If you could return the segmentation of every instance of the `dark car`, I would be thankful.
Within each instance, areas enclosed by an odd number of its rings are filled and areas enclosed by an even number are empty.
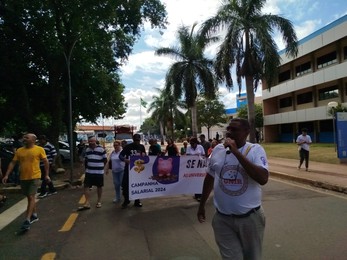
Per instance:
[[[12,159],[14,155],[14,154],[10,145],[6,143],[0,142],[0,153],[1,163],[1,167],[3,174],[5,174],[8,166]]]

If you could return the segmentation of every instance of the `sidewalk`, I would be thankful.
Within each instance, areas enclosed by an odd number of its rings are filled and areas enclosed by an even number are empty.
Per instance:
[[[298,164],[298,160],[270,157],[272,158],[268,158],[269,162],[270,170],[270,176],[294,181],[310,185],[312,186],[330,190],[347,194],[347,164],[330,164],[310,161],[309,167],[309,171],[307,173],[303,166],[299,171],[297,168]]]

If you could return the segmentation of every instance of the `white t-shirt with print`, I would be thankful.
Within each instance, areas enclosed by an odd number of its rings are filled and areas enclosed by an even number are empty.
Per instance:
[[[298,136],[296,141],[297,143],[302,142],[306,142],[301,144],[300,145],[301,149],[303,149],[307,151],[309,151],[310,146],[309,146],[312,142],[311,137],[308,135],[302,135],[302,134]]]
[[[214,149],[209,159],[209,163],[207,173],[214,177],[214,205],[218,211],[224,214],[236,214],[238,215],[247,213],[250,210],[261,205],[262,194],[261,185],[251,178],[246,172],[233,154],[227,154],[223,144],[219,144]],[[245,155],[248,147],[252,146],[247,155],[247,159],[253,163],[268,170],[268,161],[263,147],[258,144],[247,143],[238,150]]]

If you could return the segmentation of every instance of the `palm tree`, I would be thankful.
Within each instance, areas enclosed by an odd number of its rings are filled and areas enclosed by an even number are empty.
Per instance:
[[[149,104],[148,112],[153,111],[152,118],[158,122],[159,122],[161,137],[162,135],[162,144],[164,140],[163,138],[166,134],[166,130],[168,127],[171,131],[171,136],[174,140],[174,120],[180,120],[180,121],[184,120],[184,114],[178,108],[185,108],[184,104],[171,95],[166,89],[161,90],[161,89],[156,88],[159,93],[159,96],[153,96],[153,102]]]
[[[278,74],[278,68],[280,64],[280,57],[278,53],[278,48],[273,38],[274,27],[282,34],[286,50],[286,55],[295,57],[297,54],[297,36],[290,21],[277,15],[267,14],[262,14],[261,10],[267,0],[228,0],[222,5],[215,16],[205,21],[200,32],[203,35],[209,35],[216,32],[221,29],[226,29],[226,36],[216,56],[215,67],[218,80],[226,82],[227,88],[232,89],[233,85],[231,67],[236,64],[236,75],[239,91],[242,89],[241,82],[245,78],[248,106],[248,118],[251,127],[250,138],[251,143],[255,141],[255,123],[254,94],[261,80],[264,80],[270,90]]]
[[[204,51],[208,44],[216,40],[216,37],[204,38],[197,34],[193,34],[196,23],[192,27],[190,33],[188,27],[184,26],[179,27],[178,34],[179,46],[166,48],[158,48],[155,53],[158,55],[170,56],[176,59],[177,61],[171,65],[166,75],[166,83],[165,88],[168,92],[173,94],[177,99],[184,98],[188,108],[191,110],[192,126],[192,130],[193,136],[196,136],[198,131],[197,120],[196,100],[198,93],[202,93],[207,97],[213,99],[216,97],[217,85],[216,79],[212,69],[213,61],[204,57]]]

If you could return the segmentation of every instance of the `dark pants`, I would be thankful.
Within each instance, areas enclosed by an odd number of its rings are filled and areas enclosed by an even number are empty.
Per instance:
[[[45,194],[47,191],[46,187],[48,186],[49,192],[55,192],[56,190],[53,184],[52,180],[48,182],[47,181],[46,179],[45,181],[45,171],[43,165],[41,168],[40,166],[41,172],[41,179],[42,181],[40,189],[40,194]],[[49,172],[49,175],[51,175],[51,169]],[[50,169],[52,168],[50,164]]]
[[[300,168],[303,163],[305,160],[305,165],[306,169],[308,169],[309,161],[309,151],[306,150],[301,148],[299,153],[300,157],[300,162],[299,166]]]
[[[124,202],[125,204],[129,204],[130,203],[129,196],[129,172],[126,166],[125,168],[122,183],[122,193],[124,197]],[[138,200],[137,198],[135,201],[135,204],[140,202],[139,198]]]

